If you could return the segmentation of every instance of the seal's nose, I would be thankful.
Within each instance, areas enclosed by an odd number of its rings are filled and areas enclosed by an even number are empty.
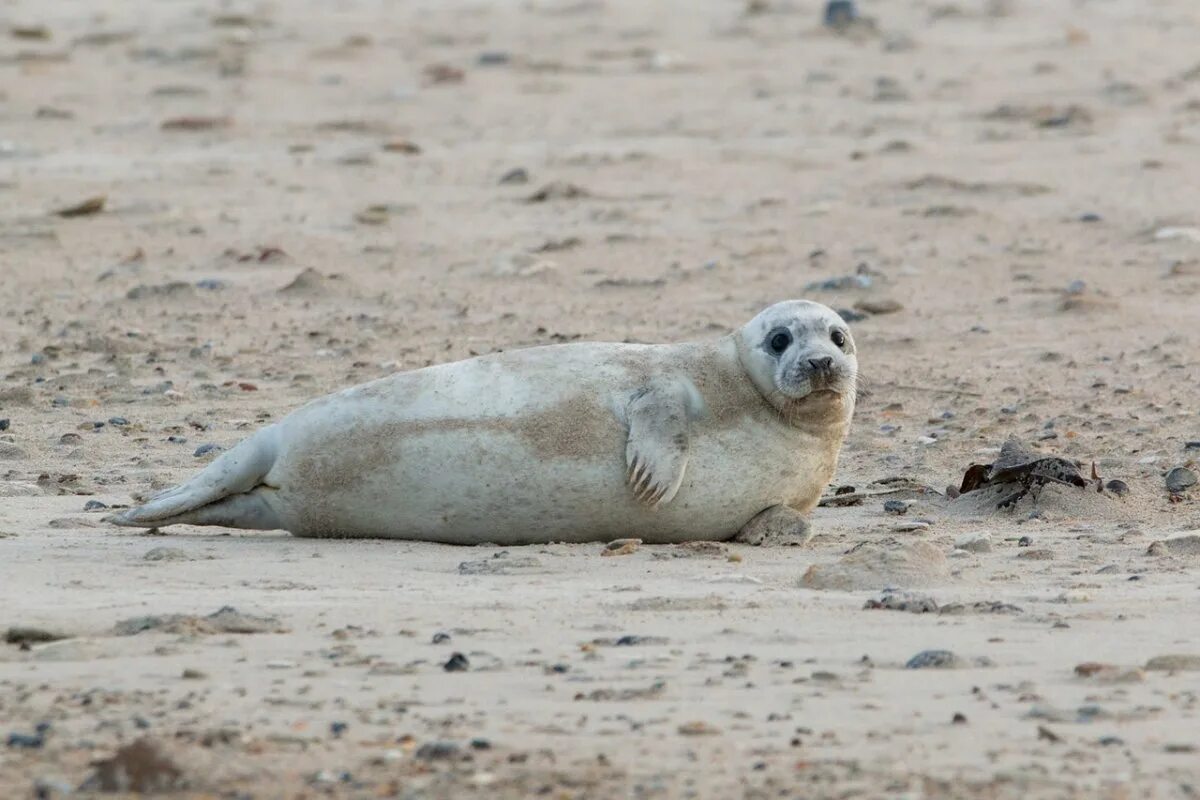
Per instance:
[[[832,357],[821,357],[823,358],[809,359],[809,364],[814,371],[822,372],[829,371],[832,366]]]

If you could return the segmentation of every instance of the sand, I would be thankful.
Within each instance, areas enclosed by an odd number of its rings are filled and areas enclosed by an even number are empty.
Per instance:
[[[0,629],[30,627],[68,639],[0,646],[0,744],[0,797],[86,795],[131,773],[190,797],[761,797],[1084,798],[1193,797],[1200,786],[1196,548],[1152,544],[1200,529],[1200,489],[1169,497],[1163,475],[1200,455],[1197,300],[1200,283],[1200,13],[1192,2],[863,2],[874,22],[839,34],[821,27],[821,4],[804,0],[440,2],[88,3],[9,0],[0,17],[0,324],[0,448]],[[253,429],[326,392],[393,372],[503,349],[579,339],[670,342],[722,334],[771,302],[798,295],[873,312],[853,324],[867,387],[834,484],[866,494],[861,505],[819,507],[808,547],[643,547],[609,558],[598,545],[466,548],[377,541],[323,541],[182,527],[157,537],[105,526],[87,501],[116,505],[185,477]],[[989,462],[1010,434],[1130,486],[1124,497],[1054,485],[1004,511],[979,492],[947,498],[969,464]],[[141,767],[89,766],[142,738]],[[205,618],[225,607],[270,621],[226,628]],[[887,608],[863,609],[888,586],[917,594]],[[913,500],[903,517],[884,512],[885,499]],[[160,630],[139,619],[190,614]]]

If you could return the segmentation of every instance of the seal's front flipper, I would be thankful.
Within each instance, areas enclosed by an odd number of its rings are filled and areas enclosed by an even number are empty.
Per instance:
[[[699,402],[698,392],[692,386],[681,383],[669,383],[642,388],[634,393],[626,406],[625,413],[629,428],[626,450],[627,480],[637,499],[653,507],[669,502],[674,497],[682,483],[688,460],[690,441],[690,419],[695,415]]]
[[[789,545],[798,546],[806,544],[812,537],[813,533],[810,525],[805,517],[797,511],[785,505],[776,505],[762,511],[749,521],[734,538],[734,542],[753,545]]]

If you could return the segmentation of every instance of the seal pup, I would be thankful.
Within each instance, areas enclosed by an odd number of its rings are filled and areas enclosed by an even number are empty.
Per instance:
[[[823,304],[796,299],[769,306],[736,332],[713,340],[663,345],[576,343],[515,350],[388,376],[311,402],[247,438],[188,481],[108,519],[121,526],[152,527],[182,524],[285,530],[304,537],[381,537],[461,544],[607,541],[630,536],[657,543],[738,539],[754,543],[781,538],[803,543],[810,533],[805,518],[831,478],[854,410],[857,376],[856,348],[845,320]]]

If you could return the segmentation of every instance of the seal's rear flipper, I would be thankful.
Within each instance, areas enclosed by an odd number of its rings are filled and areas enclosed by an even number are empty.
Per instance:
[[[218,458],[200,473],[185,483],[154,496],[144,504],[105,518],[110,523],[133,527],[154,527],[182,523],[267,529],[279,526],[259,493],[246,494],[259,487],[275,462],[277,451],[277,428],[271,426],[261,430]],[[240,524],[234,519],[250,523],[260,521],[273,523],[261,528],[256,524]],[[241,503],[232,502],[241,497],[249,498]],[[234,516],[239,510],[243,516]]]
[[[253,530],[272,530],[282,528],[282,524],[275,511],[267,501],[268,494],[276,490],[262,485],[248,493],[232,495],[189,512],[153,521],[153,527],[181,524],[204,526],[217,526]],[[120,525],[144,525],[144,523],[127,523],[114,518],[108,520]]]

